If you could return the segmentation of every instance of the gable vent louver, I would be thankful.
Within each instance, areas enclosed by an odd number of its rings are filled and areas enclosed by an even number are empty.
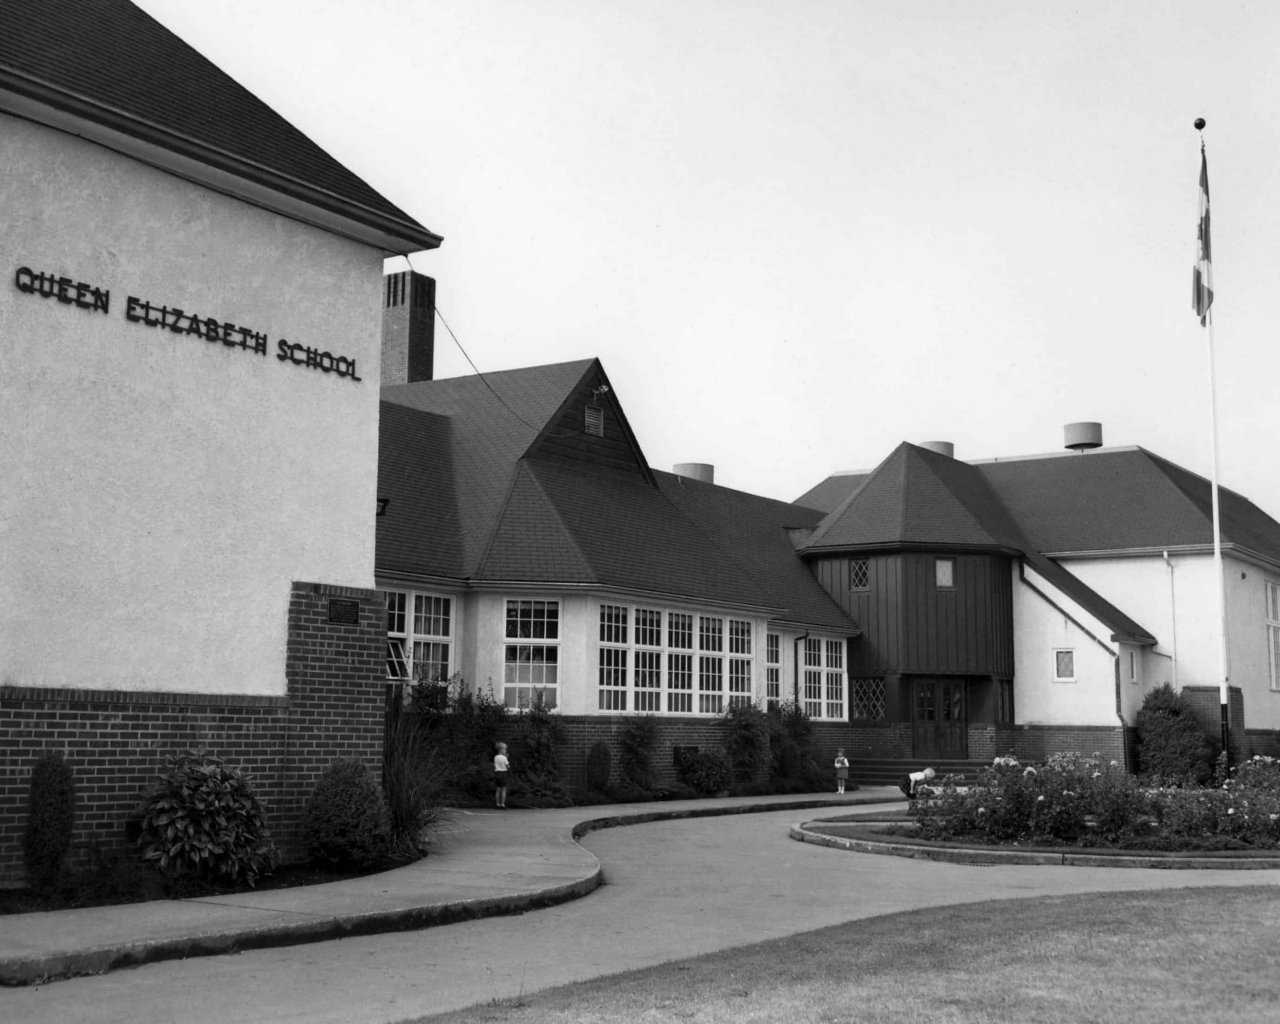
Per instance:
[[[587,404],[585,416],[585,432],[597,436],[603,436],[604,432],[604,411],[602,407]]]

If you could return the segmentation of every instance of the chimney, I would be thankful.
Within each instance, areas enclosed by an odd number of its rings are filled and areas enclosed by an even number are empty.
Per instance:
[[[1102,425],[1097,422],[1078,422],[1065,425],[1064,430],[1064,447],[1075,451],[1082,452],[1102,446]]]
[[[682,463],[674,465],[672,470],[675,475],[699,481],[710,484],[714,484],[714,465],[703,463]]]
[[[919,443],[919,447],[950,458],[954,458],[954,443],[945,441],[927,441]]]
[[[384,297],[382,326],[381,385],[386,386],[433,379],[435,280],[412,270],[384,275]]]

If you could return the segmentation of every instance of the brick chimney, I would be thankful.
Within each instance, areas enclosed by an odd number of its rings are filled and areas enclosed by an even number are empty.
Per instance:
[[[433,379],[435,280],[413,270],[384,275],[384,297],[382,327],[381,384],[387,386]]]

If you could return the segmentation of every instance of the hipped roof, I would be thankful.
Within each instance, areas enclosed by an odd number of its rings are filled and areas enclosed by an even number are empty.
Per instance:
[[[428,579],[468,586],[572,586],[644,596],[651,600],[754,610],[778,621],[856,635],[858,626],[834,603],[795,554],[786,529],[815,526],[822,516],[812,510],[650,470],[635,442],[617,396],[596,359],[388,387],[383,392],[378,495],[391,499],[386,514],[378,520],[377,570],[380,578]],[[575,415],[574,398],[605,384],[611,402],[607,428],[614,443],[625,443],[634,461],[595,458],[585,433],[567,439],[584,447],[582,459],[567,458],[558,444],[564,440],[563,417]]]

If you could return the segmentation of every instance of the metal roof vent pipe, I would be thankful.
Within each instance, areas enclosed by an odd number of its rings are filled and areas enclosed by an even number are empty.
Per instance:
[[[708,484],[714,484],[714,464],[696,463],[690,463],[681,463],[673,465],[673,473],[678,476],[699,481]]]
[[[928,441],[920,443],[919,447],[950,458],[954,458],[954,443],[945,441]]]
[[[1103,443],[1101,423],[1096,422],[1078,422],[1064,425],[1064,447],[1082,453],[1088,450],[1101,447]]]

